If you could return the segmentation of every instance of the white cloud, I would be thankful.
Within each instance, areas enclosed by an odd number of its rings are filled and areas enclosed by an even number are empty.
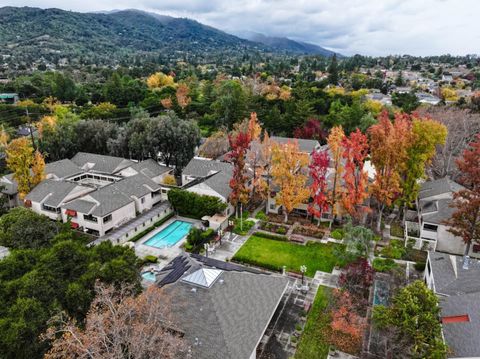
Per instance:
[[[0,0],[0,5],[54,7],[78,11],[92,11],[134,8],[175,16],[188,17],[229,32],[253,31],[276,36],[285,36],[331,48],[348,55],[358,53],[369,55],[404,54],[423,55],[480,53],[480,28],[477,17],[480,12],[480,2],[476,0],[279,0],[134,0],[70,0],[67,6],[65,0]]]

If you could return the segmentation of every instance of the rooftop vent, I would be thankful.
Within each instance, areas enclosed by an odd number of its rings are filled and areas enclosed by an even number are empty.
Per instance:
[[[206,288],[210,288],[213,284],[218,278],[223,271],[218,269],[206,268],[202,268],[188,275],[182,279],[182,281],[193,285],[200,286]]]

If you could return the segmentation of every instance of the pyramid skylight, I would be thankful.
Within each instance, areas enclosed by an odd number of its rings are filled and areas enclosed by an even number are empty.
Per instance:
[[[183,282],[207,288],[210,288],[213,284],[218,278],[222,272],[222,270],[210,268],[202,268],[190,274],[182,279]]]

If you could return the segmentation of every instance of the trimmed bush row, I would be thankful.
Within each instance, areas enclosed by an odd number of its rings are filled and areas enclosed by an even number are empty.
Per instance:
[[[174,215],[174,213],[172,212],[158,221],[153,225],[144,230],[136,235],[130,239],[130,242],[135,242],[156,228],[157,228],[167,221],[169,219],[173,217]]]
[[[210,216],[222,212],[227,208],[227,204],[222,202],[219,198],[213,196],[201,195],[183,190],[177,189],[171,189],[168,193],[168,200],[179,214],[180,215],[199,219],[206,215]]]
[[[262,232],[258,232],[258,231],[254,233],[253,234],[253,235],[258,237],[275,240],[280,241],[288,241],[288,238],[285,236],[276,235],[268,233]]]
[[[258,261],[254,259],[249,257],[245,257],[241,255],[235,255],[235,258],[231,261],[245,264],[249,264],[258,267],[278,272],[282,272],[282,267],[272,264]]]

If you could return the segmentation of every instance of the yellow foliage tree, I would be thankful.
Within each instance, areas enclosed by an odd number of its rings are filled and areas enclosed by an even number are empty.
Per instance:
[[[34,153],[34,150],[31,143],[26,137],[11,140],[6,149],[6,156],[7,168],[13,172],[13,178],[17,181],[19,196],[22,199],[29,193],[32,188],[42,180],[45,176],[44,174],[45,164],[43,157],[38,151]]]
[[[367,99],[369,100],[365,101],[364,106],[375,118],[379,115],[383,108],[383,107],[382,103],[376,100]]]
[[[6,148],[9,140],[9,136],[5,129],[3,125],[0,125],[0,149],[2,150]]]
[[[307,154],[300,152],[298,145],[298,140],[281,145],[275,144],[272,149],[272,171],[273,181],[279,190],[275,198],[277,204],[284,206],[285,222],[288,222],[288,216],[296,206],[306,201],[310,195],[310,190],[306,185],[309,160],[309,156]]]
[[[36,126],[38,130],[39,137],[42,138],[44,130],[47,128],[51,129],[55,129],[57,122],[57,118],[54,116],[43,116],[39,122],[37,122]]]
[[[175,84],[174,78],[161,72],[156,72],[158,73],[153,74],[147,78],[147,86],[151,89],[159,89],[164,87],[171,86],[173,87]]]
[[[177,184],[175,177],[173,175],[167,174],[163,179],[162,183],[166,185],[176,186]]]
[[[334,126],[331,130],[327,140],[330,152],[330,157],[333,164],[333,185],[331,193],[331,200],[332,212],[335,217],[340,211],[340,207],[338,204],[340,199],[341,193],[341,181],[343,170],[342,154],[343,150],[342,145],[342,141],[345,136],[342,126]]]
[[[258,120],[256,112],[252,112],[248,123],[248,132],[250,136],[250,140],[252,141],[257,140],[259,139],[262,131],[262,128]]]
[[[183,83],[178,85],[178,87],[176,91],[176,96],[178,105],[182,108],[182,110],[186,108],[190,103],[192,98],[188,96],[190,90],[188,86]]]
[[[458,98],[457,92],[453,89],[449,87],[442,87],[441,90],[441,95],[445,102],[446,101],[450,101],[455,102],[459,99]]]

